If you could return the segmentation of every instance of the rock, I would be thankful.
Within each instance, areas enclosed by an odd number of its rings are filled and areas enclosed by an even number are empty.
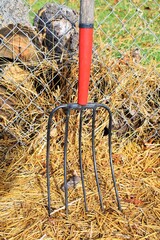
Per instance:
[[[37,15],[34,20],[34,26],[37,28],[42,39],[42,43],[46,50],[52,52],[61,58],[63,56],[62,55],[66,54],[70,56],[74,54],[77,52],[78,46],[78,13],[64,5],[59,5],[55,3],[47,3],[45,6],[40,9]]]
[[[0,28],[4,27],[9,24],[14,24],[21,23],[19,24],[30,26],[29,18],[28,14],[29,10],[27,6],[24,2],[25,1],[19,0],[1,0],[0,7]]]

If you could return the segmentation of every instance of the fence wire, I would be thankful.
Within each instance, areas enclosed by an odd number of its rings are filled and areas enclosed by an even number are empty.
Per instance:
[[[78,60],[78,21],[79,1],[48,1],[30,0],[26,1],[18,0],[1,0],[0,9],[0,114],[1,138],[8,136],[14,144],[26,144],[32,139],[38,136],[39,142],[45,144],[46,138],[46,125],[49,113],[53,107],[65,102],[76,100],[77,89],[78,69],[77,58]],[[118,0],[112,1],[100,0],[95,2],[94,44],[93,49],[93,64],[91,73],[90,96],[89,100],[108,104],[112,111],[113,115],[113,129],[119,138],[131,139],[135,138],[140,141],[153,142],[159,138],[159,63],[160,57],[159,38],[160,34],[159,29],[159,4],[157,0],[135,1]]]

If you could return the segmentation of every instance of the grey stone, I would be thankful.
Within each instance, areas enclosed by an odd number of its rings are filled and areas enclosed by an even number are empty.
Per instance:
[[[4,27],[9,24],[15,24],[19,23],[23,25],[30,26],[31,26],[30,22],[29,21],[29,10],[28,6],[23,2],[25,1],[19,0],[1,0],[0,3],[0,28]]]

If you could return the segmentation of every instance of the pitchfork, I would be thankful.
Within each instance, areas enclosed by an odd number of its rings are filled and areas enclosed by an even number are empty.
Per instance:
[[[62,104],[52,110],[49,117],[47,131],[47,155],[46,159],[47,177],[47,183],[48,205],[48,210],[49,216],[51,213],[50,184],[50,132],[52,121],[53,116],[59,109],[63,109],[66,114],[65,125],[64,150],[64,182],[65,202],[65,206],[66,214],[68,214],[68,197],[67,174],[67,155],[68,135],[69,123],[70,111],[74,109],[78,111],[80,115],[79,126],[79,162],[82,186],[84,201],[85,210],[88,211],[86,196],[82,158],[82,126],[83,114],[86,109],[90,109],[93,111],[92,120],[92,151],[94,170],[100,205],[103,212],[104,208],[100,186],[99,182],[96,162],[95,143],[94,139],[95,137],[95,122],[97,109],[102,108],[108,112],[109,116],[108,138],[110,166],[118,207],[118,209],[121,210],[121,206],[115,178],[112,158],[111,139],[112,115],[110,109],[105,104],[93,103],[88,103],[88,93],[90,73],[92,53],[93,31],[94,9],[94,0],[80,0],[80,11],[79,34],[79,67],[78,90],[78,103]]]

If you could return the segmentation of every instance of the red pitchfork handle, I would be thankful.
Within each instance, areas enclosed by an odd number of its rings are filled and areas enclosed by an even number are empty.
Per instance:
[[[89,85],[90,73],[92,54],[93,33],[94,12],[94,0],[81,0],[80,3],[80,12],[79,33],[79,68],[78,89],[78,104],[82,105],[86,105],[88,102],[88,91]]]

